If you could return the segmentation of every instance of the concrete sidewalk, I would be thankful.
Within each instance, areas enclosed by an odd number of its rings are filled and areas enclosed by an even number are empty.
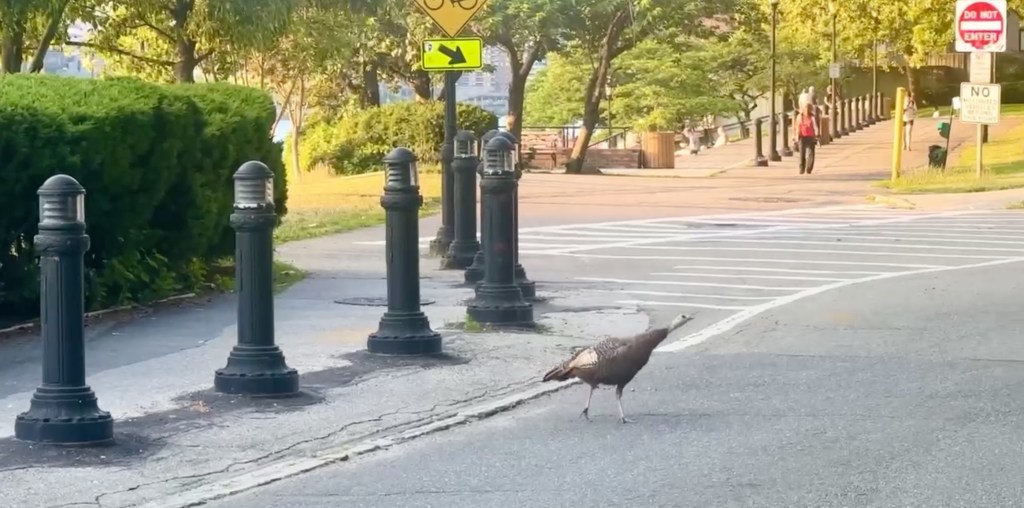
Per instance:
[[[213,371],[223,366],[236,338],[234,295],[184,303],[126,321],[105,320],[87,329],[88,382],[97,393],[100,407],[115,416],[116,445],[100,449],[34,446],[12,439],[15,416],[28,408],[32,392],[40,382],[41,352],[37,336],[6,338],[0,344],[0,476],[0,507],[86,506],[183,506],[257,485],[277,475],[312,468],[472,420],[559,387],[555,384],[539,385],[540,374],[567,355],[571,347],[591,343],[599,336],[634,334],[648,327],[648,317],[636,308],[603,305],[593,293],[572,287],[552,288],[541,282],[535,312],[542,329],[534,333],[467,332],[460,328],[472,289],[460,285],[462,271],[437,272],[437,258],[423,258],[422,294],[432,326],[445,336],[445,356],[430,358],[377,357],[364,352],[367,335],[375,329],[385,307],[337,303],[348,298],[383,298],[387,292],[382,249],[351,249],[352,239],[371,234],[379,238],[381,228],[288,244],[278,254],[310,272],[308,278],[276,297],[277,338],[289,364],[302,373],[303,394],[291,399],[249,399],[212,393]]]

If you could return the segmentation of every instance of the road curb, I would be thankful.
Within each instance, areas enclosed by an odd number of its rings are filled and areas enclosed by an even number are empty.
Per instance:
[[[910,209],[916,209],[917,207],[914,203],[906,199],[893,196],[875,194],[867,195],[867,201],[886,205],[893,208]]]
[[[261,467],[236,476],[193,488],[188,491],[137,505],[141,508],[189,508],[201,505],[334,464],[376,451],[380,451],[417,438],[490,417],[509,410],[526,402],[558,391],[580,382],[577,378],[557,383],[534,382],[529,388],[516,393],[470,407],[451,416],[443,417],[391,435],[379,436],[333,449],[328,449],[316,457],[293,457],[280,459]]]

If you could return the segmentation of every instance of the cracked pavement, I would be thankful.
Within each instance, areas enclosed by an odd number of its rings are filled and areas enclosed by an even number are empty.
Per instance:
[[[382,452],[333,465],[209,504],[210,508],[333,507],[337,506],[478,508],[524,506],[758,507],[773,508],[1019,507],[1024,470],[1024,408],[1019,397],[1024,385],[1023,315],[1019,312],[1019,262],[960,271],[917,275],[850,286],[767,312],[716,338],[679,352],[656,353],[622,398],[627,413],[636,423],[619,424],[612,389],[595,392],[590,423],[578,417],[587,389],[581,385],[537,399],[513,411]]]

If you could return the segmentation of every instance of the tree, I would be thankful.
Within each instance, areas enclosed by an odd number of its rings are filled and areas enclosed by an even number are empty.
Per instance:
[[[600,105],[605,93],[605,88],[614,60],[644,40],[652,38],[671,40],[684,36],[711,32],[717,23],[714,17],[729,11],[733,0],[711,0],[696,2],[688,0],[576,0],[566,16],[574,22],[563,30],[562,39],[568,41],[567,47],[590,57],[590,74],[586,82],[583,100],[583,124],[566,167],[568,173],[582,173],[584,159],[600,114]]]
[[[473,30],[482,34],[487,42],[501,47],[508,56],[512,73],[510,85],[506,128],[517,138],[521,137],[526,96],[527,82],[536,63],[544,59],[548,52],[559,47],[558,36],[566,20],[565,16],[570,4],[569,0],[491,0],[485,12],[481,13],[483,21],[473,25]]]
[[[704,49],[708,56],[709,81],[716,83],[725,94],[734,100],[743,120],[749,121],[758,101],[770,92],[770,78],[769,74],[770,56],[768,36],[758,27],[754,29],[743,27],[733,32],[723,41],[716,40],[706,43]]]
[[[716,65],[715,59],[718,54],[700,51],[701,44],[683,44],[648,40],[639,43],[636,47],[622,55],[620,65],[614,69],[617,116],[642,131],[675,131],[689,122],[699,123],[709,116],[738,113],[740,106],[716,80],[709,79],[709,70]]]
[[[248,48],[277,39],[285,31],[294,0],[125,0],[104,3],[94,8],[84,17],[94,28],[93,36],[87,42],[68,42],[68,44],[93,48],[103,55],[114,69],[155,80],[194,83],[196,69],[220,50],[244,54]]]
[[[582,119],[583,105],[580,99],[584,94],[586,81],[590,74],[589,61],[586,55],[569,52],[550,54],[546,60],[546,66],[535,73],[527,83],[525,89],[524,119],[528,125],[561,126],[573,125]]]
[[[28,68],[29,72],[38,72],[42,70],[45,56],[52,43],[64,39],[57,34],[67,32],[69,14],[77,15],[84,2],[80,0],[73,2],[69,0],[5,0],[0,2],[0,67],[3,73],[19,73],[23,67],[26,50],[32,50],[32,56]]]

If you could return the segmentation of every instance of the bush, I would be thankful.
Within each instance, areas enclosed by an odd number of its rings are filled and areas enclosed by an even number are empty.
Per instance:
[[[266,161],[281,177],[280,149],[267,135],[275,113],[271,99],[257,90],[223,85],[160,86],[128,78],[93,80],[40,75],[12,75],[0,80],[0,173],[0,198],[7,208],[0,218],[0,303],[1,313],[36,313],[38,306],[38,274],[31,243],[39,222],[36,190],[48,177],[61,172],[75,177],[86,189],[86,218],[92,247],[86,255],[86,297],[88,308],[152,299],[195,284],[204,274],[205,261],[232,253],[226,239],[232,194],[231,173],[245,160],[256,158]],[[284,211],[284,180],[278,177],[280,206]]]
[[[403,146],[413,151],[421,162],[427,164],[439,162],[438,154],[444,139],[444,103],[432,101],[428,102],[401,102],[355,112],[335,122],[310,117],[300,136],[300,165],[306,171],[319,164],[330,166],[335,173],[351,175],[380,170],[383,157],[396,146]],[[458,128],[471,131],[479,137],[487,131],[497,127],[497,116],[475,105],[457,104]],[[290,150],[286,149],[286,160],[291,164]],[[285,143],[290,147],[290,139]]]

